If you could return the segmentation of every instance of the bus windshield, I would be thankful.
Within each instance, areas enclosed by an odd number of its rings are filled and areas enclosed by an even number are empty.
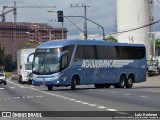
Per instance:
[[[52,74],[60,71],[60,63],[61,49],[59,48],[53,48],[51,49],[37,49],[34,56],[33,63],[33,73],[38,74],[44,75],[48,74]]]

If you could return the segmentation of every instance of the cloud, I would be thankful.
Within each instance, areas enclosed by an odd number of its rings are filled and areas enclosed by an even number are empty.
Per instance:
[[[34,22],[49,23],[49,24],[54,26],[55,27],[61,27],[61,23],[56,22],[57,16],[56,12],[54,13],[49,13],[48,10],[58,11],[59,10],[63,10],[65,16],[71,16],[84,15],[84,8],[82,7],[77,7],[71,8],[70,5],[80,5],[85,4],[90,7],[87,8],[87,17],[92,20],[100,24],[105,28],[105,32],[107,33],[111,33],[116,31],[116,0],[26,0],[16,0],[17,2],[17,6],[56,6],[56,8],[18,8],[17,11],[17,21],[20,22]],[[65,19],[64,25],[70,32],[70,33],[75,35],[81,33],[77,28],[68,21]],[[99,29],[97,25],[95,25],[92,23],[88,22],[88,31],[91,33],[101,34],[101,29]],[[83,30],[84,24],[84,19],[80,18],[71,18],[69,19],[77,25],[77,26]],[[1,0],[0,3],[0,9],[2,12],[3,5],[12,6],[14,5],[14,0]],[[160,19],[159,10],[160,12],[160,3],[159,3],[155,0],[155,19]],[[13,21],[13,13],[11,13],[6,15],[6,20],[9,21]],[[159,25],[158,24],[154,26],[157,30]]]

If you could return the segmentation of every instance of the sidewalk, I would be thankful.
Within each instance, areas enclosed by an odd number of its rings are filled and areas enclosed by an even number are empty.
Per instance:
[[[160,75],[155,75],[157,76],[147,77],[147,80],[145,82],[139,83],[134,83],[134,86],[138,86],[149,87],[153,87],[157,88],[155,87],[160,88]]]

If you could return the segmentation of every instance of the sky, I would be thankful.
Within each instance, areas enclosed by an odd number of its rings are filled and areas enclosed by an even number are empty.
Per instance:
[[[74,6],[79,5],[77,6],[82,6],[82,4],[89,6],[88,8],[87,6],[87,18],[94,21],[94,22],[98,23],[104,27],[106,35],[117,31],[116,24],[116,0],[16,0],[17,6],[56,6],[56,8],[17,8],[17,22],[27,22],[42,23],[46,23],[54,27],[61,27],[61,23],[57,23],[57,15],[56,11],[63,10],[64,12],[64,16],[84,16],[84,8],[82,7],[71,7],[71,3]],[[68,33],[68,37],[69,39],[76,38],[80,38],[82,35],[80,31],[66,19],[64,19],[64,27],[66,27],[69,32]],[[102,34],[102,29],[93,23],[87,22],[88,29],[88,33],[91,34],[96,34],[98,35],[93,37],[97,37]],[[81,29],[84,30],[84,19],[82,18],[68,18]],[[154,10],[155,20],[160,20],[160,13],[159,15],[160,7],[160,2],[157,1],[159,0],[155,0]],[[0,11],[2,11],[3,6],[13,6],[14,4],[14,0],[0,0]],[[13,12],[12,12],[6,15],[6,21],[9,22],[13,22]],[[160,30],[160,23],[156,23],[154,27],[156,31]],[[47,11],[55,11],[52,13]],[[9,7],[8,9],[5,10],[9,10]]]

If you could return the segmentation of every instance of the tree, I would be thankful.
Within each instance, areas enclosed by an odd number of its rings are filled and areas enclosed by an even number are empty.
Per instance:
[[[106,40],[109,42],[118,42],[117,39],[114,38],[114,36],[109,36],[109,38],[108,36]]]
[[[5,50],[5,48],[2,48],[0,43],[0,71],[5,71],[3,70],[10,72],[16,69],[17,65],[16,66],[16,61],[13,61],[13,59],[11,55],[6,55],[4,54]]]
[[[155,39],[155,51],[156,55],[159,55],[160,53],[159,49],[160,47],[160,39],[156,38],[158,39]]]
[[[17,66],[16,61],[13,61],[13,59],[11,55],[6,55],[5,58],[5,62],[4,67],[5,65],[5,71],[11,72],[15,70]]]
[[[160,39],[156,38],[158,39],[155,39],[155,49],[157,50],[160,45]]]
[[[5,49],[1,47],[1,43],[0,45],[0,71],[3,71],[4,69],[5,58],[4,55],[5,57],[4,52]]]

